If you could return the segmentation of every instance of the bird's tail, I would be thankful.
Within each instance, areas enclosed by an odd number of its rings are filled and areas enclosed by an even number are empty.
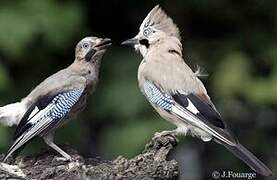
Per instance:
[[[22,102],[18,102],[10,104],[0,107],[0,124],[4,125],[5,126],[9,126],[18,125],[18,124],[26,111],[26,107],[24,103]]]
[[[238,142],[235,146],[232,146],[228,144],[221,142],[215,141],[223,145],[231,152],[237,157],[248,165],[251,169],[260,174],[266,176],[270,176],[273,174],[271,170],[262,162],[255,156],[243,146]]]

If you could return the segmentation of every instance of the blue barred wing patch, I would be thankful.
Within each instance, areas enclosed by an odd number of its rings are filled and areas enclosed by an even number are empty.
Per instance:
[[[165,110],[166,111],[170,112],[172,109],[173,104],[174,102],[172,98],[168,95],[161,92],[155,85],[148,81],[147,80],[144,84],[144,90],[146,97],[150,102],[151,103]]]
[[[53,99],[45,108],[40,110],[41,111],[35,110],[39,108],[35,107],[33,111],[36,111],[26,124],[19,125],[18,128],[15,133],[15,140],[14,142],[8,151],[4,159],[4,161],[15,151],[22,146],[31,139],[40,134],[44,132],[48,133],[48,128],[52,125],[50,124],[54,124],[66,116],[66,115],[77,102],[81,96],[83,91],[83,89],[77,89],[69,91],[56,95]]]
[[[53,119],[60,119],[64,117],[71,109],[73,106],[79,99],[82,94],[83,90],[82,90],[76,89],[78,90],[72,90],[58,95],[53,99],[51,103],[56,105],[48,112],[47,116],[49,116]]]

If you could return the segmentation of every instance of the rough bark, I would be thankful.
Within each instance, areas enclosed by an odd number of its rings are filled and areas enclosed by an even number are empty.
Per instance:
[[[11,158],[9,160],[9,164],[13,164],[10,166],[3,163],[0,164],[0,179],[57,179],[61,180],[70,179],[110,179],[118,180],[125,179],[139,180],[146,179],[177,179],[178,173],[178,165],[176,161],[167,159],[169,153],[177,143],[177,139],[172,136],[163,136],[161,137],[155,137],[145,146],[145,150],[140,154],[130,159],[127,159],[121,156],[118,157],[114,160],[103,160],[99,158],[91,158],[85,159],[72,149],[66,151],[73,157],[73,161],[69,162],[59,160],[60,156],[51,150],[47,151],[32,157],[19,157],[15,160]]]

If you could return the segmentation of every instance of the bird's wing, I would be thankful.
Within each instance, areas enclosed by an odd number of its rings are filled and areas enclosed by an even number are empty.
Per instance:
[[[17,128],[14,136],[15,140],[13,144],[8,151],[6,155],[4,160],[6,160],[12,153],[34,137],[42,133],[43,131],[59,122],[61,120],[62,120],[71,109],[78,101],[82,94],[85,88],[77,88],[67,91],[61,92],[52,97],[45,97],[38,99],[38,101],[31,106],[24,116]]]
[[[173,99],[180,105],[183,107],[189,108],[193,108],[191,109],[191,111],[196,113],[197,116],[202,117],[208,121],[215,126],[219,128],[224,129],[226,128],[226,126],[220,115],[213,104],[210,100],[210,98],[205,94],[199,94],[191,93],[187,95],[186,95],[179,93],[176,93],[172,94]],[[193,109],[195,109],[195,111],[192,110]]]
[[[18,125],[14,134],[14,135],[13,139],[15,140],[27,130],[32,126],[32,120],[34,121],[35,118],[33,118],[40,110],[41,112],[45,111],[45,109],[51,102],[56,95],[51,95],[53,96],[44,96],[41,98],[37,99],[37,101],[33,102],[33,103],[29,108],[21,119],[19,124]]]
[[[160,108],[172,114],[177,116],[181,119],[187,123],[204,131],[210,134],[215,138],[220,140],[232,146],[236,144],[236,140],[232,137],[226,129],[226,127],[219,114],[214,107],[207,97],[203,95],[191,94],[167,93],[163,92],[159,86],[154,83],[149,81],[145,81],[143,87],[144,93],[146,97],[151,103],[154,107]]]

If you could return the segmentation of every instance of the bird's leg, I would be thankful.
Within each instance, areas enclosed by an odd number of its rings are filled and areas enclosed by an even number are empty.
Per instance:
[[[156,138],[168,135],[175,135],[175,131],[176,129],[172,130],[165,131],[159,132],[157,132],[154,134],[155,138]]]
[[[62,155],[66,160],[67,161],[72,159],[70,155],[69,155],[54,143],[53,138],[53,134],[50,133],[44,136],[43,137],[44,140],[47,145],[48,145]]]
[[[168,135],[178,136],[182,135],[186,135],[188,131],[188,128],[184,126],[180,127],[182,126],[178,126],[176,129],[167,131],[157,132],[156,132],[154,136],[157,138],[158,137],[160,137]]]

